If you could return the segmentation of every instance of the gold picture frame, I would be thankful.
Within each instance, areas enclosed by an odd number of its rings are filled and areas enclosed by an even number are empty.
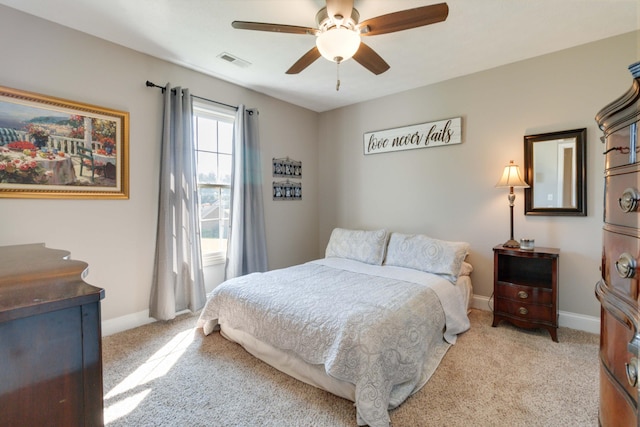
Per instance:
[[[129,113],[0,86],[0,198],[129,199]]]

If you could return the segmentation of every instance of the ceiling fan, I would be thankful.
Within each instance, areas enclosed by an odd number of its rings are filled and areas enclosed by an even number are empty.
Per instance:
[[[316,36],[316,45],[306,53],[287,70],[286,74],[296,74],[301,72],[321,56],[338,64],[352,57],[356,61],[373,73],[378,75],[387,71],[390,67],[373,49],[361,41],[361,36],[371,36],[396,32],[444,21],[448,15],[448,7],[446,3],[435,4],[391,13],[372,18],[359,22],[360,15],[353,6],[354,0],[326,0],[326,6],[319,10],[316,17],[317,28],[267,23],[240,21],[232,21],[232,27],[238,29],[253,30]]]

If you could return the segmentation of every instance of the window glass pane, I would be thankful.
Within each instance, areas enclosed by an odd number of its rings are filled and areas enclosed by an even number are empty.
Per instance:
[[[198,117],[197,120],[196,136],[197,142],[197,150],[217,151],[217,121],[203,117]]]
[[[232,183],[231,182],[232,156],[228,154],[219,154],[218,159],[218,174],[219,174],[218,178],[220,183],[228,184]]]
[[[211,221],[201,221],[201,249],[203,253],[221,252],[226,251],[226,236],[221,240],[220,235],[219,220],[215,220]]]
[[[219,189],[215,188],[199,188],[198,192],[199,196],[200,206],[200,218],[204,220],[204,219],[219,218],[216,210],[214,213],[214,209],[219,205],[220,195]]]
[[[222,237],[227,240],[229,233],[229,226],[230,204],[230,188],[222,188],[221,191],[221,203],[222,209],[221,213],[222,217],[221,216],[222,224]]]
[[[218,168],[217,164],[218,162],[218,155],[214,153],[202,152],[197,152],[197,180],[199,184],[216,184],[218,178],[217,174]]]
[[[233,127],[233,123],[227,122],[219,122],[219,152],[223,153],[232,154],[232,149]]]
[[[230,206],[230,197],[231,189],[229,188],[222,188],[221,191],[221,198],[223,209],[223,215],[222,217],[227,219],[229,218]]]
[[[220,188],[199,188],[200,199],[201,231],[201,244],[203,253],[221,252],[226,251],[226,240],[228,236],[228,220],[221,219],[220,215],[224,213],[224,209],[221,205]]]

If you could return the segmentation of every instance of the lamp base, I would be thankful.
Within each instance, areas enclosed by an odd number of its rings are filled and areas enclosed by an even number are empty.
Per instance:
[[[503,244],[503,247],[510,248],[520,248],[520,243],[515,240],[511,239],[509,240]]]

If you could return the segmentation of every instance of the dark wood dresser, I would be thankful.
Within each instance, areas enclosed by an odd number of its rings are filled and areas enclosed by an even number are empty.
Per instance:
[[[87,268],[86,262],[69,260],[69,252],[45,248],[44,243],[0,247],[0,426],[103,426],[103,394],[100,303],[105,291],[83,282],[83,275]]]
[[[640,256],[639,206],[640,202],[640,147],[638,127],[640,119],[640,62],[629,67],[634,79],[632,86],[625,94],[602,109],[596,116],[596,121],[604,134],[605,171],[604,175],[605,185],[602,263],[601,267],[602,277],[596,286],[595,293],[601,305],[600,366],[600,394],[599,421],[602,426],[639,426],[638,402],[640,389],[638,383],[640,336],[638,328],[640,321],[639,272],[637,267]]]
[[[558,322],[558,263],[560,250],[555,248],[546,248],[542,247],[529,250],[510,248],[499,245],[493,248],[494,254],[494,297],[493,326],[496,327],[502,319],[522,328],[539,328],[548,329],[553,341],[558,342],[557,334]]]

